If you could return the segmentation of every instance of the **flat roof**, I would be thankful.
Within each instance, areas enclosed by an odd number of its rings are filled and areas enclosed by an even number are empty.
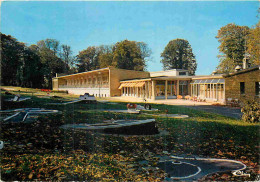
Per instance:
[[[67,75],[56,77],[54,78],[64,78],[73,76],[77,76],[90,73],[98,72],[102,71],[109,70],[109,67],[105,68],[103,68],[95,70],[84,72],[73,74]]]

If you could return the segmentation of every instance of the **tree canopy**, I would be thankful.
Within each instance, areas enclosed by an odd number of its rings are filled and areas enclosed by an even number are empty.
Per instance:
[[[220,55],[217,56],[220,58],[220,63],[218,67],[218,70],[223,73],[228,72],[230,72],[234,70],[235,66],[239,65],[242,66],[243,59],[246,52],[246,41],[250,31],[249,32],[249,27],[245,26],[240,26],[233,23],[229,24],[225,26],[220,28],[216,37],[221,45],[219,47]]]
[[[84,50],[79,52],[77,56],[77,63],[78,61],[77,67],[79,72],[87,71],[110,66],[113,66],[117,68],[133,70],[141,71],[145,70],[146,64],[151,53],[151,51],[146,44],[142,42],[138,42],[134,41],[125,40],[112,45],[91,46]]]
[[[117,43],[116,43],[113,49],[113,61],[115,65],[117,68],[134,70],[141,71],[145,70],[147,58],[150,56],[150,51],[146,44],[142,42],[138,42],[134,41],[125,40]]]
[[[72,52],[69,46],[65,45],[60,46],[59,40],[52,39],[48,39],[42,40],[37,42],[37,45],[26,46],[26,44],[18,41],[10,35],[6,35],[1,33],[2,54],[1,69],[1,78],[2,84],[6,85],[21,86],[39,88],[45,87],[46,88],[51,88],[52,84],[52,79],[56,73],[68,73],[72,69],[71,65],[73,61]]]
[[[162,53],[161,52],[161,57],[164,58],[160,61],[164,64],[163,65],[164,70],[175,69],[184,69],[188,70],[190,75],[194,75],[197,67],[196,58],[195,60],[195,55],[193,54],[191,46],[187,40],[181,39],[174,39],[169,42]]]
[[[253,64],[258,65],[260,65],[260,19],[257,24],[250,29],[250,32],[247,41],[248,53],[250,54],[250,58]]]

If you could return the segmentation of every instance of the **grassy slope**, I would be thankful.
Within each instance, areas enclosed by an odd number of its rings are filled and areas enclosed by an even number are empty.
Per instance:
[[[160,109],[159,113],[164,113],[164,109],[168,109],[169,113],[187,114],[191,117],[184,119],[175,119],[163,117],[155,117],[160,129],[168,131],[170,135],[158,136],[135,136],[129,137],[95,134],[88,132],[83,132],[63,131],[58,128],[61,124],[68,123],[96,123],[110,119],[143,119],[152,117],[142,114],[136,115],[99,112],[92,109],[125,109],[126,103],[120,103],[116,105],[97,103],[99,104],[87,104],[79,103],[68,105],[47,105],[47,103],[62,102],[56,99],[38,98],[37,94],[47,94],[31,89],[27,89],[19,88],[20,94],[32,96],[32,100],[28,100],[22,103],[11,104],[9,103],[4,105],[5,109],[28,107],[39,107],[62,110],[62,114],[43,116],[39,118],[39,122],[33,124],[11,125],[2,125],[1,140],[7,141],[7,144],[1,152],[2,162],[2,178],[5,180],[29,180],[33,179],[48,180],[60,179],[73,180],[103,180],[107,179],[126,180],[161,180],[163,174],[161,170],[156,174],[147,175],[139,172],[138,166],[128,170],[130,162],[134,167],[138,160],[148,159],[151,162],[156,162],[154,158],[157,155],[161,155],[163,151],[178,155],[182,154],[234,159],[244,162],[250,168],[251,178],[235,178],[227,173],[222,175],[216,174],[207,178],[211,180],[253,180],[259,171],[259,124],[252,124],[215,114],[198,111],[177,106],[153,105],[153,108]],[[76,97],[60,93],[55,93],[55,95],[66,97],[64,100],[70,100]],[[11,96],[6,95],[2,91],[2,100]],[[14,87],[12,93],[18,93]],[[129,163],[126,166],[124,162]],[[40,161],[48,161],[45,163]]]

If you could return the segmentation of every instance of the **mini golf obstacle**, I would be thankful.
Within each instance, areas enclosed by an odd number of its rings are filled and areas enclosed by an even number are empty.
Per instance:
[[[180,180],[191,181],[200,179],[210,174],[216,173],[219,172],[227,172],[231,171],[233,175],[240,176],[247,176],[250,174],[244,174],[243,171],[247,167],[242,162],[228,159],[203,158],[187,158],[175,156],[173,156],[167,157],[169,156],[161,158],[162,159],[158,162],[157,166],[168,174],[168,177],[166,177],[166,180]]]
[[[20,108],[22,109],[6,110],[0,112],[1,113],[14,113],[14,112],[16,113],[12,115],[3,119],[3,123],[16,123],[20,122],[29,123],[35,121],[38,117],[38,115],[43,114],[51,114],[61,112],[57,110],[47,110],[43,108]]]
[[[85,93],[84,95],[80,95],[79,97],[80,98],[72,101],[61,103],[50,103],[47,105],[65,105],[84,101],[87,103],[95,103],[97,102],[95,96],[93,95],[88,94],[90,93]]]
[[[158,109],[152,108],[150,104],[145,104],[144,106],[140,105],[137,105],[136,109],[143,111],[158,111]]]
[[[182,119],[190,117],[188,115],[176,114],[153,114],[145,113],[145,115],[153,116],[157,116],[171,118]]]
[[[20,102],[31,99],[31,97],[22,97],[19,95],[15,95],[14,98],[8,99],[4,101],[11,102]]]
[[[120,113],[122,113],[135,114],[139,114],[140,112],[140,110],[130,109],[125,110],[115,109],[99,109],[95,111],[111,112]]]
[[[135,114],[139,114],[141,110],[142,111],[158,111],[158,109],[153,109],[152,110],[151,105],[147,104],[144,106],[139,105],[131,103],[128,103],[127,106],[127,110],[121,109],[98,109],[98,111],[111,112],[122,113]]]
[[[104,123],[90,124],[68,124],[61,126],[61,128],[66,129],[78,129],[83,130],[94,131],[103,133],[108,134],[114,134],[135,135],[150,135],[157,134],[159,133],[157,125],[155,119],[149,119],[145,120],[116,120]]]

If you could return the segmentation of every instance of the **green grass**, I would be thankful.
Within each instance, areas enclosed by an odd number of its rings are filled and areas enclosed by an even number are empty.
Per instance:
[[[92,104],[78,103],[66,105],[48,105],[48,103],[62,102],[68,100],[73,100],[76,96],[68,95],[61,93],[53,93],[64,98],[63,99],[41,98],[36,96],[47,94],[35,89],[18,88],[22,96],[32,96],[31,100],[13,104],[4,102],[4,109],[10,109],[28,107],[33,107],[51,109],[57,109],[63,112],[59,114],[47,115],[40,117],[38,122],[30,124],[24,124],[2,125],[0,140],[7,142],[5,148],[1,150],[2,179],[7,180],[30,180],[34,179],[43,180],[110,180],[115,179],[119,181],[130,180],[144,180],[155,181],[158,177],[161,181],[163,172],[154,175],[143,174],[138,170],[127,169],[129,164],[137,164],[138,161],[145,159],[155,162],[147,156],[155,157],[165,151],[175,155],[193,155],[205,157],[224,158],[239,160],[245,163],[250,169],[251,178],[235,178],[229,174],[207,177],[211,180],[224,180],[228,181],[233,180],[253,180],[258,172],[259,168],[259,124],[246,123],[241,121],[216,114],[204,112],[183,107],[165,105],[153,104],[152,108],[157,108],[161,111],[151,113],[165,113],[166,108],[170,114],[186,114],[191,117],[183,119],[176,119],[158,116],[150,116],[142,113],[137,115],[133,114],[114,113],[97,111],[99,109],[126,109],[126,103],[119,103],[115,105],[102,103]],[[155,118],[158,124],[160,130],[166,130],[170,135],[134,136],[123,136],[105,135],[98,133],[93,133],[86,131],[60,130],[59,125],[71,123],[98,123],[104,120],[115,119],[145,119],[148,118]],[[1,100],[12,97],[7,95],[2,90],[1,95]],[[50,165],[45,165],[40,161],[51,159]],[[90,161],[97,153],[97,158],[94,163]],[[18,93],[17,88],[12,87],[14,90],[10,93]],[[102,162],[103,157],[107,159],[107,162]],[[69,156],[73,158],[73,161],[68,160]],[[91,171],[98,174],[92,176]],[[128,165],[121,165],[123,161]],[[81,157],[86,155],[90,158]],[[64,165],[67,161],[69,165]],[[27,161],[26,165],[23,163]]]

